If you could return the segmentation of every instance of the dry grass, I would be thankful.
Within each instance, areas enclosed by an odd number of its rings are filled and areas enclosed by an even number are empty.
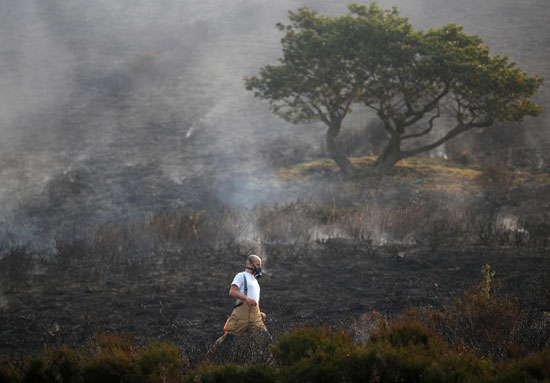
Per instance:
[[[550,173],[535,174],[524,171],[511,171],[495,165],[467,166],[441,158],[430,158],[414,157],[401,160],[386,176],[387,182],[396,182],[404,184],[416,190],[416,192],[427,191],[467,194],[499,190],[504,181],[508,190],[519,186],[534,187],[550,185]],[[279,169],[277,176],[281,179],[295,182],[339,174],[339,169],[331,159],[324,158],[313,161],[294,165],[290,167]],[[373,155],[349,159],[358,168],[360,173],[364,173],[376,159]]]

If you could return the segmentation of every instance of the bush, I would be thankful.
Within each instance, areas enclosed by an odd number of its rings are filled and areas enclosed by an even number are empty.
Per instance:
[[[134,347],[130,337],[118,337],[110,334],[99,333],[89,345],[87,361],[82,367],[82,383],[117,382],[145,382],[149,383],[164,382],[182,382],[186,361],[183,357],[180,349],[171,343],[154,343],[146,347]]]
[[[82,377],[84,383],[100,383],[98,382],[113,383],[120,382],[129,376],[137,376],[138,370],[132,360],[134,351],[130,336],[124,338],[103,332],[95,335],[88,346],[86,362],[82,367]]]
[[[455,353],[451,350],[443,339],[420,323],[406,318],[403,318],[381,327],[380,332],[372,337],[372,344],[367,347],[363,355],[359,354],[359,360],[371,361],[371,366],[367,373],[374,374],[382,381],[429,382],[458,382],[466,380],[466,376],[472,371],[471,364],[477,360],[466,353],[458,359]],[[484,368],[479,369],[478,374],[487,375]],[[357,369],[353,369],[355,375],[360,374]]]
[[[0,366],[0,383],[32,382],[57,383],[90,383],[145,382],[149,383],[166,382],[182,382],[186,363],[182,356],[181,350],[172,344],[166,343],[155,343],[147,347],[133,347],[130,337],[118,337],[110,334],[100,333],[89,344],[83,355],[64,346],[45,351],[42,355],[31,358],[27,361],[23,373],[23,378],[19,379],[15,370],[9,366]]]
[[[335,332],[323,327],[313,328],[301,327],[288,334],[282,336],[273,351],[278,361],[284,367],[281,371],[282,382],[331,382],[345,380],[344,378],[349,375],[347,362],[350,356],[358,347],[352,342],[351,337],[342,332]]]
[[[436,334],[419,323],[405,318],[382,326],[379,332],[372,337],[372,342],[364,347],[339,347],[328,352],[318,349],[281,370],[281,381],[286,382],[414,382],[484,382],[489,381],[494,374],[494,365],[490,362],[481,360],[470,354],[457,354]],[[309,329],[311,335],[320,329]]]
[[[305,358],[310,358],[316,354],[320,354],[332,356],[342,353],[348,353],[356,348],[352,341],[352,338],[342,332],[334,332],[324,327],[316,328],[301,327],[288,334],[281,336],[277,345],[273,348],[273,352],[278,361],[284,365],[291,365],[296,363]]]
[[[377,334],[374,334],[371,339],[371,343],[375,343],[385,342],[396,348],[417,347],[423,350],[427,354],[437,354],[441,353],[445,346],[443,341],[433,332],[419,322],[404,318],[396,321],[390,324],[382,324]]]
[[[130,356],[122,350],[118,349],[105,353],[100,353],[89,360],[83,367],[82,371],[83,383],[117,383],[123,381],[124,377],[137,375],[137,372],[131,362]]]
[[[182,356],[181,350],[172,344],[164,342],[162,343],[156,343],[139,351],[135,358],[135,363],[137,366],[140,376],[146,379],[147,382],[155,383],[158,382],[172,382],[181,381],[183,374],[183,370],[186,365],[186,361]]]
[[[58,348],[53,348],[46,351],[42,355],[31,358],[28,362],[26,367],[23,372],[23,382],[49,382],[53,383],[60,382],[66,383],[75,382],[79,382],[81,357],[76,351],[67,348],[65,346]]]
[[[246,366],[240,366],[231,363],[221,366],[217,366],[205,363],[199,366],[190,373],[187,381],[192,382],[202,382],[206,383],[210,382],[223,383],[273,383],[278,382],[278,371],[268,366],[260,366],[256,365]]]
[[[281,337],[275,350],[279,359],[285,363],[277,368],[265,365],[239,365],[232,363],[217,365],[203,362],[185,375],[186,361],[182,358],[180,349],[169,343],[155,343],[147,347],[134,347],[129,339],[103,334],[96,336],[86,353],[80,354],[65,347],[48,350],[41,355],[28,360],[21,379],[14,367],[8,364],[0,364],[0,383],[41,382],[47,383],[88,382],[131,382],[135,383],[178,382],[259,382],[264,383],[321,382],[404,382],[443,383],[452,382],[517,383],[541,381],[550,381],[550,349],[527,355],[521,359],[499,363],[477,357],[471,352],[450,347],[443,338],[409,315],[393,321],[383,323],[371,337],[370,343],[365,346],[356,346],[346,334],[322,328],[299,328]]]
[[[12,364],[10,363],[0,363],[0,383],[19,383],[21,380],[19,374]]]
[[[36,357],[30,359],[27,363],[23,376],[22,382],[27,383],[31,383],[54,382],[55,380],[49,375],[44,358]]]
[[[512,372],[516,372],[541,381],[550,379],[550,349],[546,349],[538,353],[532,354],[520,361],[512,364]]]

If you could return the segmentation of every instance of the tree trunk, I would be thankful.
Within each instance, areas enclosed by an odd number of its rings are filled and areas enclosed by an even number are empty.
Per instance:
[[[340,128],[339,126],[337,127],[330,127],[327,131],[326,140],[327,146],[327,150],[330,158],[334,160],[344,176],[347,177],[351,177],[355,175],[357,170],[348,158],[343,152],[338,142],[337,138]]]
[[[382,153],[375,162],[372,167],[372,173],[375,175],[381,175],[385,173],[389,170],[398,162],[402,159],[406,157],[400,149],[400,140],[397,138],[392,138]]]

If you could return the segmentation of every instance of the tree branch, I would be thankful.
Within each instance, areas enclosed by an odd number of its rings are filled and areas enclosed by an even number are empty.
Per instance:
[[[389,132],[392,137],[397,137],[398,135],[391,125],[391,123],[388,117],[384,114],[383,108],[381,105],[381,107],[377,112],[379,118],[383,121],[385,129]]]
[[[491,120],[487,120],[483,122],[475,124],[459,124],[452,129],[443,137],[430,144],[422,146],[416,149],[402,152],[406,157],[410,156],[414,156],[419,154],[433,149],[437,147],[447,141],[470,129],[475,128],[488,127],[492,125],[493,121]]]
[[[316,105],[313,101],[311,101],[311,105],[313,108],[317,113],[317,114],[320,118],[326,125],[330,126],[330,121],[325,115],[321,109],[321,108]],[[309,106],[300,99],[300,102],[302,102],[304,107],[309,110],[312,114],[315,114],[315,112],[309,108]]]
[[[433,128],[433,124],[436,119],[440,117],[440,110],[438,106],[437,110],[437,114],[431,118],[430,117],[429,123],[429,127],[423,131],[419,133],[415,134],[406,135],[400,138],[403,140],[415,138],[418,138],[426,135],[430,133]]]
[[[406,127],[410,126],[414,124],[424,117],[424,114],[430,111],[435,107],[437,107],[439,101],[448,94],[449,88],[446,86],[444,90],[436,97],[432,101],[425,105],[423,107],[421,110],[414,112],[414,110],[412,114],[408,113],[403,122],[403,126]],[[410,120],[405,120],[409,117],[414,117]]]

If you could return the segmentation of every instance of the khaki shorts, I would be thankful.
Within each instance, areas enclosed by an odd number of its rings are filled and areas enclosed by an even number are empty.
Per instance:
[[[261,317],[259,305],[253,306],[250,305],[245,301],[235,307],[224,327],[225,334],[240,335],[248,331],[260,331],[258,330],[268,331]]]

